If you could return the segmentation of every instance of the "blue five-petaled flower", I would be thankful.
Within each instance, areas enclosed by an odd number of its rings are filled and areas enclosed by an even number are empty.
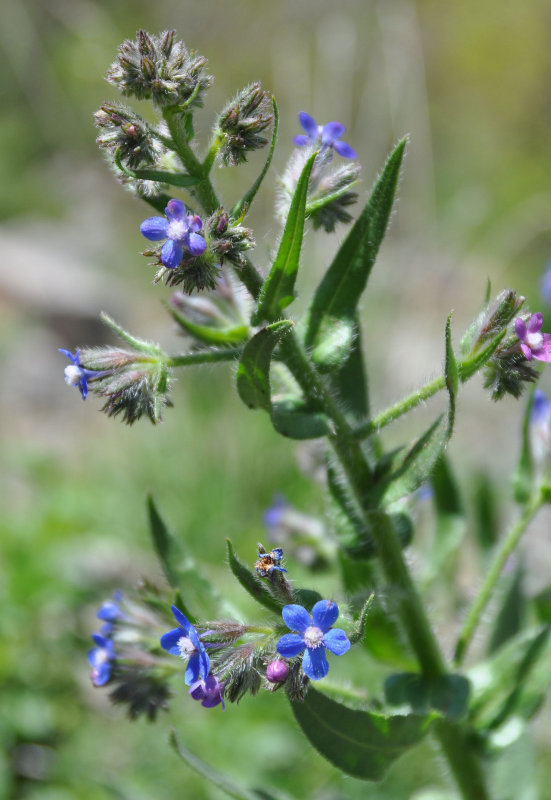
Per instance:
[[[166,240],[161,250],[161,260],[164,266],[169,269],[175,269],[183,261],[185,248],[194,257],[201,255],[206,249],[205,239],[198,232],[202,227],[202,221],[198,215],[188,215],[184,203],[177,199],[171,199],[165,209],[166,217],[150,217],[141,224],[140,231],[144,237],[151,241],[157,241]]]
[[[106,371],[101,371],[90,370],[83,367],[80,362],[79,349],[77,349],[74,356],[69,350],[59,348],[59,351],[68,357],[72,363],[64,369],[65,382],[69,385],[78,387],[81,393],[83,399],[85,399],[88,393],[88,381],[94,378],[99,378],[106,374]]]
[[[185,676],[185,684],[190,686],[201,679],[206,680],[209,674],[210,661],[204,645],[201,641],[195,628],[177,607],[172,606],[172,612],[179,626],[163,635],[160,640],[161,646],[169,653],[188,660]]]
[[[321,149],[332,148],[340,155],[345,158],[356,159],[356,153],[352,147],[340,139],[346,129],[341,123],[334,121],[328,123],[324,126],[318,125],[315,119],[304,111],[300,111],[298,116],[300,124],[306,135],[301,134],[294,137],[294,143],[299,146],[310,145],[315,145],[319,138],[321,142]]]
[[[297,604],[285,605],[282,610],[283,619],[288,628],[297,632],[282,636],[278,642],[276,648],[279,654],[285,658],[292,658],[305,651],[302,663],[302,668],[305,674],[312,680],[320,680],[328,674],[329,666],[325,653],[326,648],[335,655],[342,655],[348,651],[351,646],[345,632],[341,629],[331,627],[338,618],[339,611],[337,604],[328,600],[321,600],[314,605],[311,616],[305,608]]]
[[[111,675],[112,663],[116,656],[114,650],[114,645],[111,639],[105,637],[96,633],[91,635],[96,645],[96,647],[88,651],[88,662],[92,668],[91,675],[91,679],[94,685],[98,687],[104,685],[108,682]]]

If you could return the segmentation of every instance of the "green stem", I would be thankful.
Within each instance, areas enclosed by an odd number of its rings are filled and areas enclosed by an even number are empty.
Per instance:
[[[445,376],[439,376],[411,394],[379,414],[367,423],[355,429],[355,435],[359,438],[365,438],[378,431],[400,417],[419,405],[426,400],[446,387]]]
[[[474,633],[480,622],[482,614],[492,596],[493,591],[507,560],[516,548],[523,533],[528,525],[543,503],[544,499],[540,490],[526,505],[520,517],[515,523],[499,547],[490,568],[487,573],[481,588],[471,607],[460,632],[455,650],[454,663],[459,666],[463,660]]]
[[[490,796],[486,786],[483,772],[479,760],[473,751],[473,744],[469,739],[468,732],[459,724],[442,719],[434,722],[434,730],[453,773],[463,800],[490,800]]]
[[[216,156],[220,148],[220,146],[223,137],[218,133],[214,138],[210,146],[206,156],[203,162],[203,170],[205,175],[208,175],[212,169]]]
[[[185,366],[195,364],[209,363],[227,361],[232,361],[240,357],[242,350],[241,346],[233,348],[228,348],[220,350],[207,350],[203,352],[190,353],[168,356],[166,360],[167,366],[172,367]]]

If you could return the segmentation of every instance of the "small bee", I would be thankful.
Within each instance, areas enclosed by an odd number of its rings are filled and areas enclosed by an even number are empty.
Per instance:
[[[255,571],[262,577],[271,577],[274,571],[287,572],[287,569],[281,566],[281,562],[283,558],[283,549],[278,547],[273,549],[269,552],[266,551],[262,544],[258,544],[258,558],[255,564]]]

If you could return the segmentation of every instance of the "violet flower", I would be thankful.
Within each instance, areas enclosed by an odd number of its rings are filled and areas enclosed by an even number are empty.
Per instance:
[[[541,328],[543,324],[543,314],[539,312],[532,315],[526,324],[520,317],[515,320],[515,330],[520,342],[520,348],[526,359],[530,361],[533,358],[540,361],[551,362],[551,334],[541,333]]]
[[[302,663],[302,668],[305,674],[312,680],[320,680],[328,674],[329,666],[325,653],[325,648],[329,649],[334,655],[342,655],[350,649],[350,642],[342,629],[331,627],[338,617],[339,611],[337,604],[328,600],[320,600],[314,605],[311,616],[304,607],[294,604],[283,606],[282,613],[284,622],[294,633],[284,635],[278,642],[276,648],[279,654],[286,658],[292,658],[305,651]]]
[[[202,221],[198,215],[187,215],[184,203],[177,199],[171,199],[165,209],[166,217],[150,217],[141,224],[140,231],[144,237],[151,241],[159,241],[166,239],[161,251],[161,260],[164,266],[169,269],[175,269],[183,261],[185,249],[194,257],[201,255],[206,249],[205,239],[198,232],[202,227]]]
[[[161,646],[169,653],[188,660],[185,676],[186,685],[194,685],[201,678],[206,680],[210,667],[210,660],[195,628],[177,607],[172,606],[172,612],[180,626],[163,635],[160,640]]]
[[[92,668],[91,673],[91,679],[93,684],[97,687],[105,685],[109,680],[111,675],[112,663],[115,658],[114,646],[112,640],[104,637],[97,633],[92,635],[93,640],[97,646],[88,651],[88,662]]]
[[[303,146],[309,144],[313,146],[319,139],[321,143],[321,150],[328,148],[332,148],[340,155],[345,158],[352,159],[356,159],[356,153],[352,147],[340,139],[346,129],[341,123],[334,121],[328,123],[324,126],[318,125],[315,119],[302,110],[298,115],[300,124],[306,133],[294,137],[294,143],[299,146]]]
[[[204,679],[200,679],[196,681],[190,686],[189,693],[194,700],[201,701],[201,706],[209,708],[214,707],[221,703],[224,711],[225,705],[223,696],[224,690],[224,683],[218,680],[217,676],[209,675]]]
[[[78,347],[74,356],[69,350],[58,348],[58,350],[70,359],[72,364],[66,367],[64,371],[65,381],[68,385],[78,387],[81,393],[83,399],[85,399],[88,393],[88,381],[97,378],[102,377],[107,374],[107,371],[99,371],[86,369],[81,365]]]

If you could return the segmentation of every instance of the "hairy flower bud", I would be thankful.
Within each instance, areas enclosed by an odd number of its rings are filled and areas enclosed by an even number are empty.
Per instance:
[[[95,125],[102,130],[96,141],[101,148],[105,148],[114,156],[117,151],[123,164],[132,170],[145,166],[155,164],[161,154],[161,145],[152,137],[150,129],[146,122],[129,108],[121,104],[104,103],[94,115]]]
[[[205,226],[209,233],[209,242],[212,253],[216,253],[221,263],[226,259],[231,261],[237,267],[242,266],[244,262],[244,253],[256,246],[252,230],[240,224],[241,220],[234,220],[230,219],[224,209],[220,208],[206,220]]]
[[[183,41],[175,41],[175,31],[166,31],[157,36],[138,30],[135,41],[126,39],[119,48],[118,57],[108,71],[107,79],[125,95],[132,95],[139,99],[151,99],[158,107],[167,107],[187,104],[191,106],[202,106],[202,94],[212,83],[212,77],[203,73],[208,59],[187,49]]]
[[[218,134],[221,140],[219,155],[221,162],[227,166],[236,166],[246,161],[246,153],[263,147],[268,143],[268,139],[260,135],[273,121],[273,116],[269,93],[263,90],[259,82],[255,82],[241,90],[236,96],[223,110],[218,119]]]
[[[274,683],[282,683],[287,679],[289,672],[289,668],[286,662],[277,658],[269,663],[266,669],[266,677],[269,682]]]

